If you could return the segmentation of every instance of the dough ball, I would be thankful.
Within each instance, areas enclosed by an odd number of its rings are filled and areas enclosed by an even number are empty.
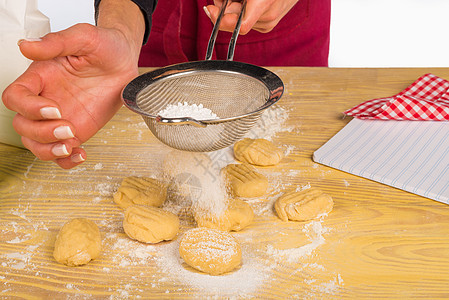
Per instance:
[[[196,228],[190,230],[185,233],[180,243],[179,250],[181,258],[190,266],[200,271],[213,275],[217,275],[229,272],[238,267],[241,263],[241,249],[240,245],[232,235],[226,232],[218,230],[205,228]]]
[[[134,204],[152,206],[161,207],[167,196],[167,186],[156,179],[144,177],[138,177],[132,176],[126,178],[122,181],[121,185],[117,191],[113,196],[114,202],[119,205],[123,210]]]
[[[78,266],[86,264],[99,256],[101,249],[101,237],[99,229],[95,223],[85,218],[76,218],[64,224],[57,235],[53,255],[57,262],[70,266]]]
[[[238,199],[231,199],[228,203],[227,209],[219,216],[200,210],[196,210],[194,213],[195,220],[199,227],[205,227],[214,229],[218,229],[224,231],[237,231],[241,230],[251,224],[254,218],[254,213],[252,209],[249,204],[242,200]]]
[[[275,209],[280,219],[284,221],[292,220],[295,221],[304,221],[313,219],[319,217],[320,215],[329,213],[333,207],[333,202],[332,197],[324,193],[320,190],[311,188],[298,192],[290,192],[283,195],[275,202]]]
[[[233,195],[239,197],[259,197],[265,194],[268,187],[268,179],[263,175],[257,172],[254,168],[249,165],[244,163],[245,164],[231,164],[222,169],[225,175],[228,186]]]
[[[268,166],[275,165],[279,163],[283,157],[283,153],[279,148],[275,147],[273,143],[267,140],[263,139],[255,139],[245,138],[241,140],[234,144],[234,155],[236,159],[242,162],[246,162],[253,165],[264,166]]]
[[[174,214],[157,207],[133,205],[126,209],[123,224],[124,232],[131,238],[146,243],[157,243],[166,240],[171,240],[176,237],[176,236],[179,231],[179,218]]]

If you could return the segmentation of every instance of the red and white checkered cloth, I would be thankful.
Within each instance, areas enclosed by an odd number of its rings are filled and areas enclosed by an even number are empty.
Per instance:
[[[370,100],[356,106],[344,112],[346,114],[361,119],[379,119],[386,120],[390,119],[399,120],[422,120],[449,121],[449,81],[446,80],[432,74],[425,74],[404,90],[395,96],[384,98]]]

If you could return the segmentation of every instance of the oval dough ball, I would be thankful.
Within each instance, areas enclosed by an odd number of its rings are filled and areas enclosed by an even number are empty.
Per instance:
[[[113,196],[114,202],[119,205],[123,210],[134,204],[161,207],[167,196],[167,186],[156,179],[144,177],[138,177],[132,176],[126,178],[122,181],[121,185],[117,191]]]
[[[226,232],[218,230],[205,228],[196,228],[190,230],[185,233],[180,243],[179,252],[182,259],[190,266],[200,271],[213,275],[217,275],[229,272],[238,267],[241,263],[241,249],[240,245],[232,235]]]
[[[244,163],[245,164],[231,164],[223,168],[228,186],[234,196],[251,198],[252,197],[259,197],[264,195],[268,187],[268,179],[263,175],[257,172],[254,168],[249,165]]]
[[[179,220],[177,216],[172,213],[156,207],[134,205],[126,208],[123,224],[124,232],[131,238],[146,243],[157,243],[166,240],[171,240],[176,237],[176,236],[179,231]]]
[[[275,204],[275,209],[280,219],[284,221],[292,220],[295,221],[304,221],[313,219],[319,217],[320,215],[329,213],[333,207],[333,202],[332,197],[324,193],[320,190],[311,188],[298,192],[290,192],[285,194],[278,199]]]
[[[273,143],[267,140],[263,139],[254,139],[246,138],[241,140],[234,144],[234,155],[236,159],[242,162],[246,162],[253,165],[264,166],[268,166],[275,165],[279,163],[283,157],[283,153],[279,148],[275,147]]]
[[[238,199],[232,199],[228,201],[228,206],[224,213],[220,216],[215,216],[209,212],[205,212],[201,210],[195,211],[194,216],[198,226],[200,227],[204,227],[226,231],[237,231],[241,230],[251,224],[254,218],[254,213],[250,205],[242,200]]]
[[[57,235],[53,255],[57,262],[70,266],[78,266],[86,264],[99,256],[101,249],[101,237],[99,229],[95,223],[87,219],[81,218],[76,218],[64,224]]]

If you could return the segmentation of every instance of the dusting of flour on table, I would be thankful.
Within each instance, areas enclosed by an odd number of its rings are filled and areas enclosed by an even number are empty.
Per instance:
[[[253,294],[267,280],[269,280],[269,272],[272,268],[272,264],[263,265],[259,263],[257,257],[253,252],[250,244],[242,245],[242,265],[238,270],[218,276],[214,276],[198,272],[194,272],[184,267],[182,259],[179,257],[178,250],[179,245],[175,243],[165,245],[163,250],[166,255],[160,256],[156,261],[159,267],[164,273],[173,275],[173,278],[168,280],[173,280],[173,283],[178,282],[185,284],[190,288],[202,292],[212,293],[218,297],[222,296],[231,296],[241,298]]]
[[[58,225],[68,218],[63,212],[67,211],[66,204],[82,207],[86,214],[93,216],[103,235],[104,249],[99,259],[89,266],[89,272],[80,273],[80,281],[90,282],[92,273],[97,279],[114,285],[102,290],[112,296],[108,299],[141,298],[157,292],[157,297],[175,298],[181,295],[212,299],[243,299],[260,298],[262,293],[269,291],[278,286],[277,280],[283,280],[284,270],[288,265],[288,278],[305,284],[305,289],[292,287],[291,291],[277,291],[288,298],[321,298],[338,293],[343,283],[341,276],[316,259],[325,243],[325,238],[330,229],[324,226],[323,220],[301,223],[287,224],[277,221],[271,205],[289,184],[279,180],[283,172],[260,171],[269,175],[271,188],[266,199],[244,199],[250,204],[258,218],[272,222],[272,233],[279,237],[291,232],[298,231],[305,236],[303,245],[286,249],[277,249],[275,239],[267,238],[271,241],[267,244],[263,241],[256,243],[266,231],[257,224],[233,235],[242,243],[242,266],[235,271],[218,277],[192,271],[185,266],[178,253],[180,236],[173,241],[154,245],[143,244],[129,239],[123,232],[122,225],[123,212],[112,204],[112,194],[125,175],[152,176],[162,155],[168,148],[156,145],[152,150],[155,156],[144,153],[136,153],[130,156],[131,162],[139,161],[145,168],[132,169],[122,162],[108,163],[93,162],[69,171],[64,171],[54,168],[44,174],[35,172],[35,165],[45,163],[30,158],[22,173],[28,181],[19,181],[26,196],[22,196],[8,208],[8,230],[0,231],[0,235],[11,251],[0,254],[0,264],[5,271],[0,276],[3,282],[0,294],[8,290],[16,272],[20,270],[30,277],[45,281],[51,286],[60,280],[42,258],[51,250],[48,246]],[[216,190],[216,177],[221,167],[234,162],[232,147],[205,154],[210,159],[204,158],[195,161],[197,170],[192,173],[200,177],[201,186],[206,189],[203,200],[196,202],[218,212],[224,209],[220,197],[207,201]],[[278,133],[292,131],[285,125],[289,114],[280,106],[274,106],[264,112],[259,121],[249,133],[247,137],[273,139]],[[88,285],[61,282],[51,296],[58,298],[72,296],[76,298],[80,291],[89,293]],[[73,196],[73,201],[62,201],[52,190],[61,190],[61,182],[53,179],[60,176],[70,176],[71,187],[67,189],[67,195]],[[49,220],[34,205],[32,200],[39,200],[45,198],[52,199],[51,205],[56,215],[55,219]],[[134,123],[129,120],[128,130],[144,135],[149,131],[143,122]],[[193,220],[185,220],[181,227],[181,233],[194,225]],[[90,170],[93,178],[81,178],[76,175]],[[111,146],[107,148],[116,157],[123,155]],[[296,178],[300,173],[287,170],[287,175]],[[96,299],[84,293],[78,297],[85,299]],[[286,154],[295,149],[287,147]],[[103,176],[103,173],[111,173],[110,177]],[[193,182],[190,178],[183,177],[189,182]]]
[[[258,289],[269,277],[268,271],[274,268],[272,264],[261,265],[250,244],[242,245],[242,257],[243,263],[241,267],[236,271],[218,276],[214,276],[198,272],[193,272],[185,267],[182,260],[179,256],[179,241],[176,241],[154,245],[147,245],[131,240],[120,234],[106,233],[105,244],[109,246],[106,247],[104,255],[110,258],[119,269],[138,268],[143,267],[141,276],[150,276],[150,280],[144,281],[138,278],[130,282],[126,281],[125,287],[121,288],[121,291],[126,290],[129,295],[135,295],[138,291],[137,287],[150,286],[154,288],[165,286],[167,285],[180,287],[180,290],[192,293],[198,292],[199,297],[202,293],[213,294],[217,296],[236,297],[248,297]],[[154,264],[158,267],[155,273],[148,274],[144,268],[149,264]],[[103,269],[104,272],[111,273],[111,269]]]
[[[320,221],[313,221],[306,224],[305,225],[303,230],[306,234],[310,242],[310,243],[303,246],[297,248],[283,249],[277,249],[270,245],[267,246],[267,253],[276,259],[286,261],[291,263],[298,262],[299,259],[312,254],[312,252],[320,246],[325,243],[325,238],[324,240],[323,234],[329,230],[323,227]]]

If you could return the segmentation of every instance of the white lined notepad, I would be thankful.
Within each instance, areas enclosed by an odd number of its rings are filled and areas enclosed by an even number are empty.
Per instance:
[[[427,121],[398,121],[364,120],[354,119],[325,144],[314,153],[313,158],[315,162],[382,183],[444,203],[449,204],[449,122]]]

